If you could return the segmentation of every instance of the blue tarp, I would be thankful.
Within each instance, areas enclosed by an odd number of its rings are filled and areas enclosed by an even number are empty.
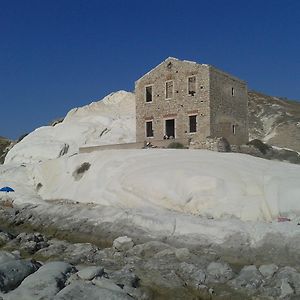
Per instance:
[[[7,187],[2,187],[0,190],[0,192],[14,192],[14,188],[13,190],[11,187],[5,186]]]

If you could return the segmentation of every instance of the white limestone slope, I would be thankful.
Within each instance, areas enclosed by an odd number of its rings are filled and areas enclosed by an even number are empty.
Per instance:
[[[39,182],[43,185],[39,192],[40,196],[45,200],[64,199],[87,203],[91,202],[102,205],[120,208],[137,208],[141,210],[152,209],[167,209],[179,212],[215,218],[229,218],[234,217],[244,220],[271,220],[279,216],[287,216],[292,218],[300,216],[300,166],[270,161],[241,154],[212,152],[208,151],[194,150],[150,149],[152,150],[125,150],[103,151],[87,154],[82,154],[44,162],[35,166],[32,171],[32,177],[36,186]],[[75,171],[85,162],[91,164],[90,168],[78,177]]]
[[[129,142],[135,141],[135,100],[133,94],[121,91],[106,97],[101,101],[70,111],[62,123],[52,127],[41,127],[26,137],[9,152],[4,165],[0,167],[0,186],[12,186],[17,192],[5,196],[13,198],[18,203],[33,202],[48,203],[54,200],[70,200],[85,203],[93,203],[104,209],[95,210],[94,216],[95,222],[116,218],[126,212],[133,217],[135,226],[147,226],[151,229],[160,231],[163,225],[175,233],[186,234],[209,230],[198,227],[199,217],[230,220],[232,225],[237,218],[243,221],[265,221],[273,220],[280,216],[286,216],[295,220],[300,219],[300,166],[266,160],[236,153],[219,153],[199,150],[149,149],[100,151],[88,154],[77,154],[79,146]],[[78,174],[78,169],[84,163],[90,163],[89,169]],[[60,206],[58,210],[63,216],[69,208]],[[211,229],[216,237],[219,230],[212,225]],[[115,212],[105,215],[108,210]],[[80,213],[73,218],[80,218]],[[226,228],[231,231],[231,224]],[[176,215],[174,223],[172,214]]]
[[[72,109],[67,115],[63,122],[53,126],[45,126],[37,129],[24,138],[24,139],[13,147],[6,156],[5,163],[26,163],[42,161],[59,157],[65,154],[71,155],[78,152],[79,147],[85,145],[100,145],[116,143],[135,142],[135,98],[134,94],[124,91],[120,91],[107,96],[101,101],[95,102],[80,108]]]

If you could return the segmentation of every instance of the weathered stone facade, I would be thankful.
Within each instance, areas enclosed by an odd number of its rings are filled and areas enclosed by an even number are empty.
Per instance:
[[[204,140],[208,137],[225,137],[230,143],[241,144],[248,141],[248,99],[246,83],[208,65],[168,58],[148,73],[136,81],[135,87],[136,101],[136,142],[163,140],[165,136],[178,139],[195,140]]]

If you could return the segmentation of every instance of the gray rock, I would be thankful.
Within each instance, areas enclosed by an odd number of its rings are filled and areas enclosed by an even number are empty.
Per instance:
[[[13,236],[5,232],[0,232],[0,246],[3,246],[4,245],[11,240],[12,240]]]
[[[34,254],[35,252],[39,250],[38,245],[38,243],[34,241],[29,241],[22,243],[19,250],[24,251],[30,254]]]
[[[54,258],[58,258],[64,254],[69,245],[70,244],[65,241],[62,241],[54,239],[53,239],[49,241],[49,246],[41,249],[36,252],[36,255],[40,257],[44,257],[45,259]]]
[[[92,267],[88,267],[81,270],[77,273],[78,277],[84,280],[91,280],[97,276],[102,276],[104,273],[104,269],[102,267],[96,266],[90,266]]]
[[[63,288],[68,277],[74,272],[73,268],[70,264],[62,262],[51,262],[46,264],[33,274],[24,279],[20,286],[16,289],[7,295],[7,300],[32,300],[53,299],[56,294]]]
[[[113,248],[117,250],[118,251],[126,251],[132,248],[133,248],[134,244],[131,238],[126,236],[121,236],[123,237],[119,237],[113,241]]]
[[[138,256],[143,258],[147,258],[152,257],[159,252],[160,252],[166,249],[175,249],[167,244],[157,241],[151,241],[143,244],[140,244],[135,246],[127,252],[128,255],[133,256]]]
[[[5,251],[0,251],[0,266],[2,263],[6,263],[6,262],[14,260],[19,259],[19,256],[15,255],[14,253],[10,253]]]
[[[293,286],[297,295],[300,295],[300,273],[297,272],[294,268],[290,267],[285,267],[281,269],[280,269],[277,274],[276,273],[275,279],[283,280],[287,279],[289,283]]]
[[[208,265],[207,270],[207,282],[215,282],[224,283],[233,278],[233,272],[231,268],[227,263],[216,262],[212,262]]]
[[[139,281],[140,281],[139,277],[135,274],[134,269],[132,266],[126,266],[120,270],[109,273],[109,278],[113,280],[116,284],[121,285],[127,286],[131,287],[136,288],[139,286]]]
[[[233,287],[238,289],[241,288],[245,288],[250,290],[254,290],[258,288],[261,285],[263,276],[260,273],[254,265],[249,265],[251,266],[245,266],[240,272],[238,276],[229,283],[233,286]]]
[[[94,285],[90,282],[83,281],[79,280],[74,282],[60,291],[53,299],[56,300],[80,300],[84,299],[95,300],[128,300],[132,298],[127,295],[123,290],[111,282],[105,279],[95,280]]]
[[[194,265],[183,262],[179,265],[178,272],[180,274],[180,278],[182,278],[186,283],[187,284],[194,287],[195,288],[197,288],[205,282],[206,276],[205,272]]]
[[[47,241],[47,238],[41,234],[37,232],[38,233],[28,233],[22,232],[24,233],[20,233],[16,238],[16,239],[19,243],[23,243],[33,241],[37,243],[39,242],[46,241]]]
[[[293,289],[290,285],[287,278],[281,280],[281,285],[280,290],[281,288],[281,293],[280,298],[283,299],[284,299],[289,296],[294,294],[294,290]]]
[[[179,248],[181,249],[176,249],[175,251],[175,255],[178,260],[183,261],[187,260],[189,259],[191,255],[189,249],[185,248]]]
[[[34,261],[22,260],[11,260],[4,263],[3,262],[0,266],[0,290],[3,292],[7,292],[11,290],[16,288],[23,280],[25,278],[29,275],[36,271],[40,266],[40,264]]]
[[[260,273],[267,279],[268,279],[272,278],[275,273],[277,272],[278,268],[278,266],[274,264],[270,264],[266,265],[261,265],[259,268]]]
[[[64,250],[63,255],[64,259],[68,261],[73,264],[88,263],[94,263],[98,252],[100,251],[98,247],[89,243],[77,243],[73,244],[69,244],[65,251]]]
[[[159,252],[154,255],[155,258],[163,258],[167,256],[175,256],[175,251],[172,249],[165,249]]]

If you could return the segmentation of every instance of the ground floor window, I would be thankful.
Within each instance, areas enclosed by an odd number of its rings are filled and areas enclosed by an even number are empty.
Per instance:
[[[165,120],[165,137],[168,138],[175,138],[175,119],[167,119],[169,120]]]
[[[189,118],[189,131],[190,133],[194,133],[197,132],[197,115],[190,115]]]
[[[146,124],[146,137],[153,137],[153,121],[147,121]]]

